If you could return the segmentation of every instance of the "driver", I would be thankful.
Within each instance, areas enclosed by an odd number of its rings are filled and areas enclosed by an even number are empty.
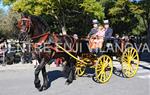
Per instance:
[[[97,49],[96,36],[95,36],[98,31],[98,29],[99,23],[97,19],[95,19],[91,22],[93,23],[93,27],[89,33],[88,35],[89,41],[89,47],[91,50],[91,52],[96,54],[98,51]]]
[[[90,32],[89,31],[88,38],[89,38],[94,34],[98,32],[98,25],[99,23],[97,19],[95,19],[92,21],[93,27]]]

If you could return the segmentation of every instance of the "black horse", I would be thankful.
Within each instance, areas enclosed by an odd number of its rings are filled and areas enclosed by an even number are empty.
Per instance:
[[[35,86],[39,91],[46,90],[49,86],[49,80],[47,74],[45,65],[50,62],[51,59],[59,58],[63,57],[66,62],[66,66],[65,64],[64,71],[66,72],[65,75],[67,78],[66,83],[68,84],[72,83],[75,78],[75,64],[76,60],[72,59],[69,55],[57,48],[56,44],[59,43],[65,44],[69,44],[69,46],[74,47],[75,41],[72,36],[59,36],[55,33],[51,33],[48,25],[43,18],[42,18],[38,16],[31,15],[25,14],[23,14],[20,21],[18,23],[18,27],[19,27],[21,32],[19,35],[19,40],[22,41],[27,41],[32,40],[32,51],[33,59],[37,59],[39,62],[39,64],[35,70],[35,78],[34,82]],[[38,51],[36,50],[37,48],[41,50],[44,48],[44,43],[48,43],[48,47],[49,52],[42,51]],[[40,84],[39,74],[41,70],[42,71],[43,79],[43,85]],[[72,50],[68,51],[74,55],[77,53],[73,52],[72,51]],[[36,40],[39,39],[38,41]]]

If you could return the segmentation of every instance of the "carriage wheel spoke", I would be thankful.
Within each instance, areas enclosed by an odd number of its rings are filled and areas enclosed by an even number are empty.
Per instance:
[[[137,51],[133,50],[133,54],[132,52],[131,57],[137,56],[136,55],[135,56],[136,52]]]
[[[131,58],[133,59],[137,59],[138,56],[136,55]]]
[[[122,61],[127,63],[128,61],[128,59],[127,58],[123,58]]]

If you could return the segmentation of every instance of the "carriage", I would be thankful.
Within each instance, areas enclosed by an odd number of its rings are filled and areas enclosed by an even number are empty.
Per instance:
[[[124,39],[114,38],[106,39],[103,45],[103,50],[100,51],[100,55],[92,54],[88,46],[89,40],[80,38],[77,42],[80,44],[81,47],[78,48],[82,49],[82,52],[78,52],[76,57],[67,51],[62,47],[58,45],[57,46],[63,50],[65,52],[72,57],[77,60],[76,65],[76,72],[77,76],[81,77],[82,76],[86,73],[86,69],[88,68],[92,68],[95,69],[94,77],[93,77],[95,81],[99,82],[100,83],[105,83],[109,81],[113,73],[114,66],[113,65],[113,56],[115,56],[120,63],[122,68],[121,73],[124,77],[129,78],[134,77],[138,69],[140,61],[139,60],[139,56],[137,51],[134,47],[130,46],[127,46],[132,44],[128,42],[130,42],[131,41]],[[118,49],[116,49],[117,51],[110,50],[109,51],[110,47],[115,47],[115,45],[120,45],[120,50]],[[127,45],[124,44],[129,44]],[[78,51],[80,51],[79,49]]]
[[[114,70],[113,61],[113,56],[115,56],[120,63],[122,68],[121,72],[123,76],[127,77],[128,78],[134,77],[138,69],[139,63],[139,56],[137,50],[133,47],[125,45],[126,44],[130,42],[129,40],[117,38],[112,38],[105,40],[105,41],[103,45],[103,50],[100,51],[100,55],[96,55],[92,53],[91,52],[88,47],[88,44],[85,43],[89,43],[89,40],[82,39],[78,41],[81,43],[83,43],[83,45],[84,51],[78,53],[78,59],[83,61],[77,61],[76,66],[76,73],[79,77],[83,76],[86,72],[86,68],[91,68],[95,69],[94,78],[97,82],[104,83],[108,82],[112,75]],[[120,45],[120,49],[112,50],[112,48],[116,48],[116,45]]]

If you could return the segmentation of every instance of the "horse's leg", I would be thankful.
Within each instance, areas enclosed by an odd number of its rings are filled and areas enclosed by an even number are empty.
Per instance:
[[[43,57],[42,60],[39,60],[40,63],[35,70],[35,78],[34,83],[36,88],[40,91],[42,91],[43,90],[40,83],[39,74],[42,69],[45,65],[44,62],[45,64],[44,59]]]
[[[41,87],[39,76],[40,70],[40,66],[38,66],[35,70],[35,78],[34,83],[36,88],[38,89],[42,88]]]
[[[49,85],[48,76],[46,70],[46,69],[45,65],[42,69],[43,81],[43,87],[42,85],[44,91],[45,90],[49,87]]]
[[[72,58],[69,60],[71,61],[66,64],[69,66],[69,73],[67,74],[69,74],[67,79],[66,82],[68,85],[72,83],[73,81],[74,79],[75,81],[75,62],[76,60]]]

